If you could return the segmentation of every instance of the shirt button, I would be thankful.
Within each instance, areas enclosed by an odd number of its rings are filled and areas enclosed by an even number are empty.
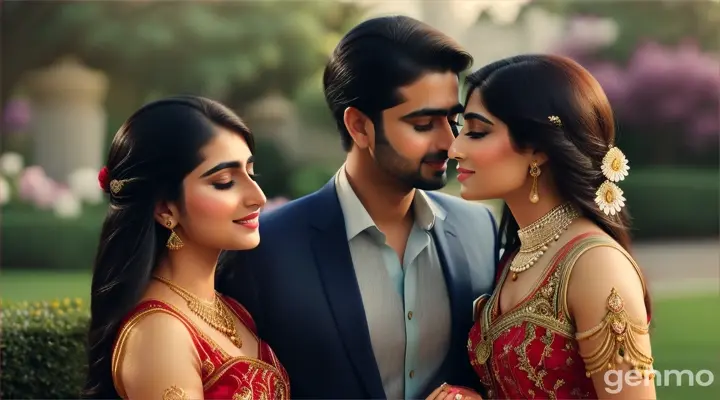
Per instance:
[[[411,320],[413,316],[413,312],[411,311],[409,311],[407,315],[409,321],[410,320]]]
[[[409,376],[411,379],[414,378],[415,373],[414,370],[412,370],[409,372]]]

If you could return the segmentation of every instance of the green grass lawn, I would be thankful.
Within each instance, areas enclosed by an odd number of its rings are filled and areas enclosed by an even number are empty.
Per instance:
[[[90,287],[91,277],[88,272],[69,271],[65,272],[35,271],[0,270],[0,299],[14,301],[30,301],[59,299],[67,297],[74,298],[80,298],[87,301],[90,297]]]
[[[710,371],[720,379],[720,313],[718,313],[720,299],[711,295],[696,294],[681,298],[664,299],[656,295],[653,321],[653,354],[656,360],[655,369],[661,372],[668,370]],[[22,301],[50,300],[66,298],[79,298],[89,300],[90,277],[88,273],[70,272],[66,273],[33,271],[23,272],[6,270],[0,272],[0,296],[3,300]],[[690,386],[688,375],[681,376],[678,387],[675,375],[670,375],[671,379],[657,386],[658,398],[683,400],[720,398],[720,381],[714,383],[708,387]]]

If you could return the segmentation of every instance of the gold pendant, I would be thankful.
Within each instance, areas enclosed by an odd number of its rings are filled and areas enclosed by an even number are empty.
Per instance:
[[[479,364],[485,364],[489,358],[491,353],[491,342],[487,340],[483,339],[477,346],[475,350],[476,359]]]

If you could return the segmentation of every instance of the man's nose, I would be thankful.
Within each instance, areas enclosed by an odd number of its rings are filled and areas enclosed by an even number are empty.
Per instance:
[[[448,151],[452,145],[455,139],[455,134],[453,129],[454,129],[449,120],[443,127],[438,134],[437,142],[436,145],[439,150],[443,150]]]

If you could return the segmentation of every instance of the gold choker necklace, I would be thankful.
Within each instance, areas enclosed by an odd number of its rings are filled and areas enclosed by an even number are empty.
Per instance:
[[[518,236],[521,244],[518,252],[513,259],[509,269],[513,273],[512,278],[513,281],[517,280],[518,274],[525,271],[534,265],[541,256],[546,252],[548,248],[553,242],[558,240],[563,232],[567,229],[572,222],[580,216],[578,212],[569,203],[565,203],[554,208],[548,213],[536,221],[524,228],[518,231]]]

